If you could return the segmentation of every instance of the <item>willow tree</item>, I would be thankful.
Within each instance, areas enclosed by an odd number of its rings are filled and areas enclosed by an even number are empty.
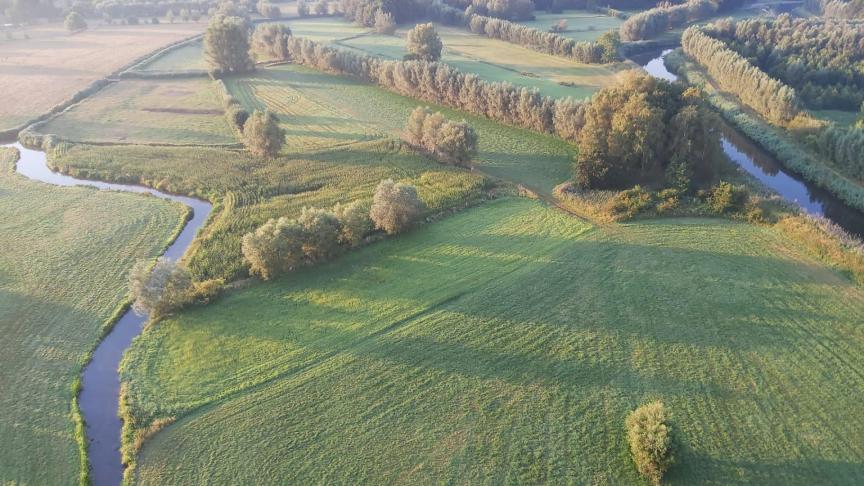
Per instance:
[[[249,33],[250,27],[248,21],[241,17],[217,15],[211,18],[204,39],[204,53],[210,72],[216,75],[248,72],[254,70],[254,64],[250,55]]]

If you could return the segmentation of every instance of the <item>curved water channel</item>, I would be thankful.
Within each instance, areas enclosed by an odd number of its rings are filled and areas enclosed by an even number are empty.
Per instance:
[[[92,483],[97,486],[121,484],[123,471],[120,450],[122,420],[118,416],[120,383],[118,369],[123,354],[133,340],[142,330],[147,317],[135,314],[130,308],[116,323],[110,332],[99,344],[82,374],[82,386],[79,398],[79,405],[85,421]],[[110,183],[80,179],[54,172],[48,166],[45,152],[25,148],[19,143],[4,146],[18,149],[21,155],[16,167],[16,172],[30,179],[60,186],[88,186],[100,189],[148,194],[159,198],[182,203],[191,208],[193,213],[179,234],[162,255],[175,260],[180,259],[191,243],[197,231],[207,219],[212,208],[208,202],[192,198],[164,193],[144,186]]]
[[[796,174],[784,168],[778,160],[724,122],[722,142],[723,151],[730,159],[751,175],[773,190],[785,200],[795,204],[811,214],[823,216],[833,221],[848,232],[859,237],[864,237],[864,214],[850,207],[827,191],[803,179]],[[678,77],[666,68],[664,58],[673,49],[665,49],[632,56],[631,60],[639,64],[652,76],[674,82]]]

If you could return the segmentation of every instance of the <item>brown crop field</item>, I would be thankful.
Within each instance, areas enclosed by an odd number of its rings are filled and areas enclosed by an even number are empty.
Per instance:
[[[93,26],[88,30],[71,36],[61,25],[55,24],[27,29],[28,39],[20,38],[0,43],[0,91],[4,96],[4,103],[0,104],[0,132],[14,128],[48,111],[99,79],[119,69],[152,51],[201,32],[205,23],[126,26]]]

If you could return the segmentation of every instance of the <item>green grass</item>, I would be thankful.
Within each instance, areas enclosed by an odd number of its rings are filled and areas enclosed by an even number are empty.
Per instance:
[[[171,50],[143,66],[141,70],[145,72],[173,72],[195,70],[207,70],[207,65],[204,58],[203,51],[203,42],[198,41],[188,43],[180,47]]]
[[[156,80],[124,80],[111,85],[38,128],[39,132],[55,134],[69,140],[95,142],[193,144],[228,144],[237,142],[224,116],[224,111],[209,79],[160,79]]]
[[[857,390],[864,386],[864,339],[858,327],[864,318],[864,293],[839,274],[814,261],[775,230],[718,219],[677,219],[593,228],[530,200],[512,199],[490,203],[277,281],[237,291],[208,307],[190,310],[150,328],[133,346],[122,368],[135,416],[144,420],[171,416],[179,419],[145,443],[137,462],[141,484],[190,484],[204,477],[215,483],[511,483],[638,484],[624,441],[623,420],[629,410],[649,400],[662,399],[671,410],[679,444],[669,484],[856,484],[864,473],[864,433]]]
[[[0,255],[0,333],[3,342],[0,357],[0,435],[0,484],[78,484],[79,458],[70,411],[72,397],[71,386],[79,371],[83,358],[95,345],[106,322],[126,297],[126,273],[137,259],[156,257],[179,227],[185,212],[181,207],[138,195],[104,192],[86,188],[56,187],[27,180],[13,172],[14,150],[0,148],[0,242],[4,250]]]
[[[229,79],[227,83],[232,94],[250,109],[269,108],[280,117],[288,133],[288,150],[298,150],[305,146],[339,145],[354,139],[364,140],[376,133],[380,136],[399,137],[411,111],[422,102],[344,77],[326,74],[304,67],[289,65],[257,71],[253,77]],[[474,163],[484,171],[495,176],[524,184],[548,195],[555,186],[569,178],[575,149],[560,139],[505,125],[480,117],[435,105],[434,110],[439,110],[451,119],[466,119],[477,131],[479,139],[479,153]]]
[[[535,14],[535,19],[528,21],[518,21],[517,23],[546,32],[561,19],[567,20],[568,24],[567,30],[558,34],[579,41],[595,41],[604,33],[611,29],[616,31],[623,22],[621,19],[586,10],[567,10],[557,14],[543,12],[538,10]]]
[[[286,24],[291,28],[293,35],[308,38],[320,42],[331,42],[368,32],[370,29],[362,27],[338,17],[326,17],[324,18],[298,18],[280,22]]]

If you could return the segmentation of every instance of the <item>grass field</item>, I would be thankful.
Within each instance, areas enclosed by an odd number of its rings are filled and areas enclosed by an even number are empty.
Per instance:
[[[71,36],[61,25],[54,24],[29,30],[30,39],[20,39],[3,42],[0,52],[0,91],[4,97],[4,102],[0,104],[0,131],[13,128],[48,111],[54,106],[66,100],[95,81],[160,47],[201,32],[205,24],[117,26],[92,26],[89,30]]]
[[[830,121],[842,126],[850,126],[855,124],[861,115],[861,112],[856,112],[836,110],[811,110],[811,114],[816,118]]]
[[[252,77],[227,80],[229,88],[236,98],[249,108],[269,108],[281,117],[288,134],[288,150],[299,150],[305,146],[339,145],[353,139],[364,139],[374,132],[398,138],[412,109],[423,103],[344,77],[325,74],[308,68],[289,65],[259,71]],[[524,184],[549,195],[556,184],[569,179],[574,148],[562,140],[521,129],[502,125],[493,121],[442,107],[435,106],[449,118],[468,120],[479,135],[479,153],[475,161],[476,165],[492,175]]]
[[[142,420],[171,416],[179,419],[145,443],[138,460],[139,484],[189,484],[204,478],[217,483],[515,483],[638,484],[624,441],[623,419],[630,408],[649,400],[662,399],[671,410],[678,442],[677,461],[669,475],[669,484],[857,484],[864,475],[864,430],[856,390],[864,387],[864,338],[858,325],[864,318],[864,293],[838,274],[814,261],[774,230],[722,220],[686,219],[640,222],[601,231],[533,201],[513,199],[486,204],[408,234],[349,254],[330,264],[236,292],[208,307],[191,310],[151,328],[134,344],[123,367],[135,415]]]
[[[96,142],[197,144],[227,144],[236,143],[236,139],[224,115],[222,105],[209,79],[161,79],[157,80],[124,80],[113,84],[38,128],[39,132],[55,134],[69,140]]]
[[[172,72],[196,70],[206,71],[208,67],[204,58],[202,41],[188,43],[164,54],[142,66],[141,70],[145,72]]]
[[[548,13],[537,10],[535,14],[535,19],[528,21],[518,21],[517,23],[543,31],[548,31],[552,25],[556,24],[559,20],[564,19],[568,21],[568,29],[559,34],[578,41],[593,41],[598,39],[602,34],[611,29],[617,30],[623,21],[618,18],[584,10],[567,10],[557,14]]]
[[[86,354],[94,347],[106,321],[126,297],[126,273],[137,259],[157,256],[177,229],[185,212],[178,206],[138,195],[102,192],[86,188],[56,187],[29,181],[13,173],[13,150],[0,148],[0,242],[5,250],[0,255],[0,365],[0,445],[0,484],[78,484],[79,459],[70,412],[72,383]]]

